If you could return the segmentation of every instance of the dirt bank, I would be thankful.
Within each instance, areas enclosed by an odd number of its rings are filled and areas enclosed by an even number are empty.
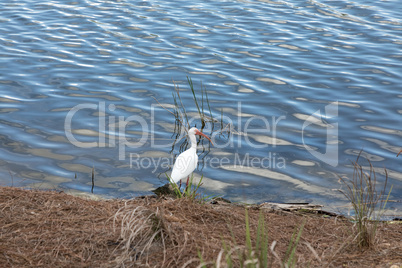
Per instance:
[[[235,263],[239,261],[235,253],[244,249],[246,239],[245,224],[245,207],[223,202],[201,204],[185,199],[158,198],[151,196],[129,200],[109,200],[95,201],[72,196],[62,192],[26,190],[4,187],[0,190],[0,267],[184,267],[197,267],[200,263],[200,255],[210,268],[221,257],[223,266],[226,254],[223,250],[223,243],[229,250],[237,247],[239,251],[232,251],[231,255]],[[311,213],[275,211],[263,210],[269,245],[268,261],[274,267],[280,267],[280,260],[283,260],[294,230],[306,221],[296,252],[297,267],[388,267],[400,267],[402,263],[402,226],[399,222],[380,224],[376,244],[374,248],[362,251],[354,246],[352,233],[353,225],[349,220],[338,217],[330,217]],[[249,208],[251,239],[255,243],[259,216],[261,209]]]

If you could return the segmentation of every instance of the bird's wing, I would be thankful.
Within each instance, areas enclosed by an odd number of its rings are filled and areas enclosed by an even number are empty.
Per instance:
[[[195,149],[191,148],[182,153],[177,157],[172,170],[171,179],[176,183],[182,179],[186,178],[188,176],[194,171],[197,166],[198,161],[198,157]]]

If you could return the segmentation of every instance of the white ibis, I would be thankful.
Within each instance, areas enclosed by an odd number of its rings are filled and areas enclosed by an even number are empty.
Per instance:
[[[182,153],[177,157],[175,162],[173,168],[170,179],[172,183],[176,183],[187,177],[196,169],[198,162],[198,156],[196,152],[197,148],[197,144],[196,135],[202,136],[206,138],[213,144],[210,138],[206,135],[197,129],[198,128],[192,127],[188,132],[188,136],[190,140],[191,147]]]

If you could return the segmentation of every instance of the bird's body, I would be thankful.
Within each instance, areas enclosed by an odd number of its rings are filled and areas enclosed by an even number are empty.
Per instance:
[[[197,149],[197,143],[195,135],[200,135],[205,137],[212,143],[209,137],[202,133],[197,128],[193,127],[188,132],[189,140],[190,138],[191,147],[182,153],[177,157],[175,162],[173,168],[170,179],[172,183],[177,183],[183,179],[187,178],[196,168],[198,163],[198,156],[196,151]]]
[[[189,149],[182,153],[177,157],[172,170],[171,178],[174,183],[178,183],[181,180],[186,178],[196,169],[198,161],[198,156],[196,153],[196,148],[189,148]]]

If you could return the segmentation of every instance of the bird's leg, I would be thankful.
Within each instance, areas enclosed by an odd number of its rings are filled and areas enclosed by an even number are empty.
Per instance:
[[[186,182],[186,186],[184,191],[187,192],[187,191],[189,184],[189,175]]]

